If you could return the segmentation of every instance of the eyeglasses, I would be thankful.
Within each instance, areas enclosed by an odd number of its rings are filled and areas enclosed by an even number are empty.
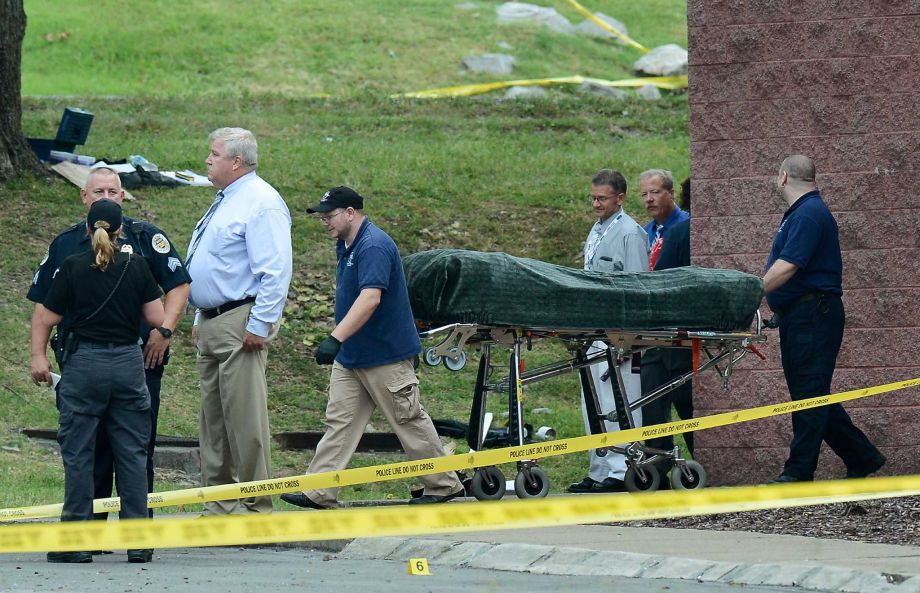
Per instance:
[[[325,224],[327,223],[333,218],[347,211],[345,210],[341,210],[333,214],[324,216],[320,216],[319,215],[318,220]]]
[[[605,203],[612,199],[614,199],[618,196],[589,196],[590,203],[598,202]]]

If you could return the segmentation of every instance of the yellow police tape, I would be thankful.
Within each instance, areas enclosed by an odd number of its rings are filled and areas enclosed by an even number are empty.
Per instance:
[[[612,27],[608,24],[595,16],[587,9],[575,0],[568,0],[571,5],[580,13],[606,31],[621,39],[625,43],[645,53],[652,51],[631,38]]]
[[[920,494],[920,476],[896,477],[709,489],[698,491],[672,491],[630,495],[572,496],[502,502],[454,503],[439,505],[397,506],[326,511],[288,512],[269,515],[250,515],[185,519],[131,520],[107,522],[96,521],[11,525],[0,528],[0,553],[110,549],[192,547],[273,543],[390,536],[423,535],[454,532],[571,525],[708,514],[834,503]]]
[[[497,465],[504,463],[568,454],[671,434],[697,431],[791,413],[796,411],[858,399],[920,385],[920,378],[908,380],[780,404],[761,406],[755,408],[603,434],[590,435],[542,443],[488,450],[450,456],[406,461],[369,467],[348,469],[337,472],[322,473],[155,493],[148,495],[148,506],[154,508],[285,493],[407,478],[449,471]],[[59,516],[62,504],[35,507],[0,509],[0,521]],[[93,504],[96,512],[117,510],[113,503],[116,499],[97,499]]]
[[[392,97],[397,98],[401,97],[410,98],[438,98],[471,96],[514,86],[543,86],[581,84],[585,82],[611,87],[641,87],[649,84],[662,89],[682,89],[688,86],[688,75],[653,77],[647,77],[624,79],[612,81],[576,75],[565,77],[504,81],[444,87],[398,94]]]

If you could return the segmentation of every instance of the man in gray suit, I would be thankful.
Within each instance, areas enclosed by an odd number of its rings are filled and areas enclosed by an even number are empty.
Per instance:
[[[589,271],[610,272],[642,272],[648,270],[648,241],[646,232],[623,209],[627,188],[626,178],[620,173],[609,169],[602,169],[592,178],[591,201],[597,219],[584,244],[584,268]],[[581,481],[570,485],[567,491],[575,493],[624,491],[625,459],[623,455],[609,452],[603,457],[597,456],[595,451],[591,450],[588,476]],[[601,414],[614,410],[614,397],[611,383],[616,380],[614,373],[610,372],[605,362],[590,367],[599,400]],[[632,373],[630,360],[621,361],[621,371],[628,398],[632,402],[641,396],[641,386],[640,375]],[[607,346],[602,342],[595,342],[588,353],[603,351]],[[642,425],[641,410],[637,410],[632,414],[636,426]],[[587,415],[582,398],[582,409],[587,433],[590,432]],[[606,422],[607,432],[619,430],[617,423]]]

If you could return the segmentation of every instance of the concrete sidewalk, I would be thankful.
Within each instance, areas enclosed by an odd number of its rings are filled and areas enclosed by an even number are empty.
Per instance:
[[[444,534],[427,537],[357,539],[346,546],[341,554],[349,558],[407,560],[423,557],[433,564],[564,575],[610,575],[640,578],[675,578],[749,585],[795,586],[809,590],[877,593],[920,593],[920,547],[862,543],[795,536],[659,528],[585,525],[547,528]]]

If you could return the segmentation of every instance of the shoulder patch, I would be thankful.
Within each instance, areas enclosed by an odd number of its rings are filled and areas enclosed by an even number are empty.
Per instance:
[[[123,244],[120,250],[123,253],[133,254],[133,248],[130,244],[126,243],[124,244]]]
[[[177,268],[181,267],[181,263],[179,259],[174,257],[169,257],[167,261],[167,265],[171,272],[175,272]]]
[[[164,234],[160,233],[157,233],[152,237],[151,244],[153,248],[157,253],[164,254],[169,253],[171,246],[168,240]]]

